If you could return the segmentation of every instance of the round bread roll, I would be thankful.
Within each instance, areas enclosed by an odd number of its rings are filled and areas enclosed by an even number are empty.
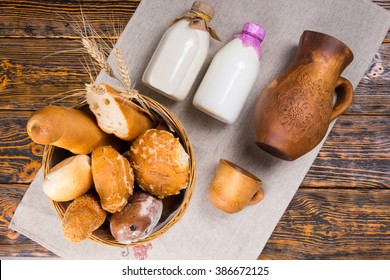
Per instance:
[[[51,199],[59,202],[72,200],[84,194],[90,189],[93,183],[91,169],[91,161],[89,155],[75,155],[62,161],[50,169],[43,182],[43,189],[46,195]]]
[[[154,129],[150,129],[136,139],[132,144],[129,154],[134,171],[136,180],[141,188],[145,191],[160,198],[178,194],[183,189],[187,188],[189,177],[189,156],[185,151],[178,138],[175,138],[173,134],[167,131]]]
[[[134,177],[133,170],[127,159],[122,156],[114,149],[110,146],[102,146],[95,149],[92,153],[92,175],[96,190],[98,192],[103,209],[111,213],[119,212],[126,205],[128,198],[132,195],[134,186]]]
[[[99,200],[97,196],[92,194],[85,194],[77,198],[70,204],[66,210],[62,223],[62,230],[65,238],[72,242],[79,242],[84,240],[90,236],[92,232],[99,228],[104,222],[106,218],[107,214],[101,207]]]
[[[153,229],[156,225],[161,217],[163,206],[162,201],[147,193],[138,191],[131,196],[128,204],[124,207],[122,211],[113,214],[110,220],[110,230],[115,239],[122,244],[129,244],[145,238],[151,234]]]

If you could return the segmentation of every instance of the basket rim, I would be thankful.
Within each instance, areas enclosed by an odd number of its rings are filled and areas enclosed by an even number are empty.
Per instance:
[[[187,187],[185,190],[183,200],[170,219],[162,227],[143,239],[129,244],[123,244],[113,240],[107,240],[94,235],[94,233],[87,238],[93,241],[102,244],[118,247],[130,247],[140,245],[154,240],[162,236],[178,222],[187,210],[196,182],[196,165],[195,156],[192,144],[184,127],[180,120],[166,107],[153,99],[147,96],[142,95],[142,96],[153,110],[157,111],[170,128],[172,126],[182,143],[183,147],[190,157],[189,166],[189,178]],[[51,145],[45,145],[42,159],[43,173],[44,179],[48,173],[50,168],[49,163],[54,151],[55,146]],[[54,201],[49,198],[57,214],[62,220],[65,212],[61,206],[60,202]],[[128,101],[128,100],[122,97],[123,101]],[[80,108],[81,106],[76,107],[76,109]]]

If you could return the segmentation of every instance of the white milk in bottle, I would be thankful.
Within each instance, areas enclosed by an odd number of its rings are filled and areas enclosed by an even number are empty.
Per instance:
[[[193,105],[200,110],[225,123],[232,124],[238,117],[243,107],[246,100],[250,93],[258,75],[260,69],[261,47],[261,43],[264,39],[266,32],[260,25],[246,22],[241,33],[236,35],[233,40],[220,49],[214,57],[196,93],[193,101]]]
[[[171,99],[178,101],[185,99],[189,92],[206,58],[209,48],[210,35],[217,39],[219,39],[209,25],[209,21],[213,18],[214,12],[213,8],[210,5],[197,0],[193,5],[191,11],[183,15],[172,24],[165,33],[159,43],[142,77],[142,81],[145,85]]]

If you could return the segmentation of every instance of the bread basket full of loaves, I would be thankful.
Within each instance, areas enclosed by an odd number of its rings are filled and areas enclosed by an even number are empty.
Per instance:
[[[115,88],[107,84],[95,83],[87,84],[81,91],[81,99],[77,106],[71,107],[49,105],[35,112],[30,118],[27,125],[28,135],[37,143],[46,145],[42,163],[44,172],[43,191],[48,197],[62,221],[62,231],[65,238],[72,242],[80,242],[86,239],[113,246],[132,246],[151,241],[163,235],[181,218],[188,206],[195,183],[196,174],[194,153],[188,136],[180,120],[165,107],[149,97],[142,95],[130,86],[131,82],[125,61],[120,52],[115,46],[111,52],[111,58],[115,63],[108,64],[105,58],[108,51],[103,43],[99,45],[96,38],[90,39],[87,34],[81,33],[83,46],[98,67],[121,85]],[[96,57],[96,52],[102,55]]]

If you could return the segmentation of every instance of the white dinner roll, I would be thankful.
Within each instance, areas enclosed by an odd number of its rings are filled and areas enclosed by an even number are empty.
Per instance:
[[[91,187],[93,183],[91,169],[91,158],[87,155],[75,155],[64,160],[59,163],[50,170],[46,176],[43,183],[43,189],[46,195],[51,199],[59,202],[72,200],[86,193]]]

